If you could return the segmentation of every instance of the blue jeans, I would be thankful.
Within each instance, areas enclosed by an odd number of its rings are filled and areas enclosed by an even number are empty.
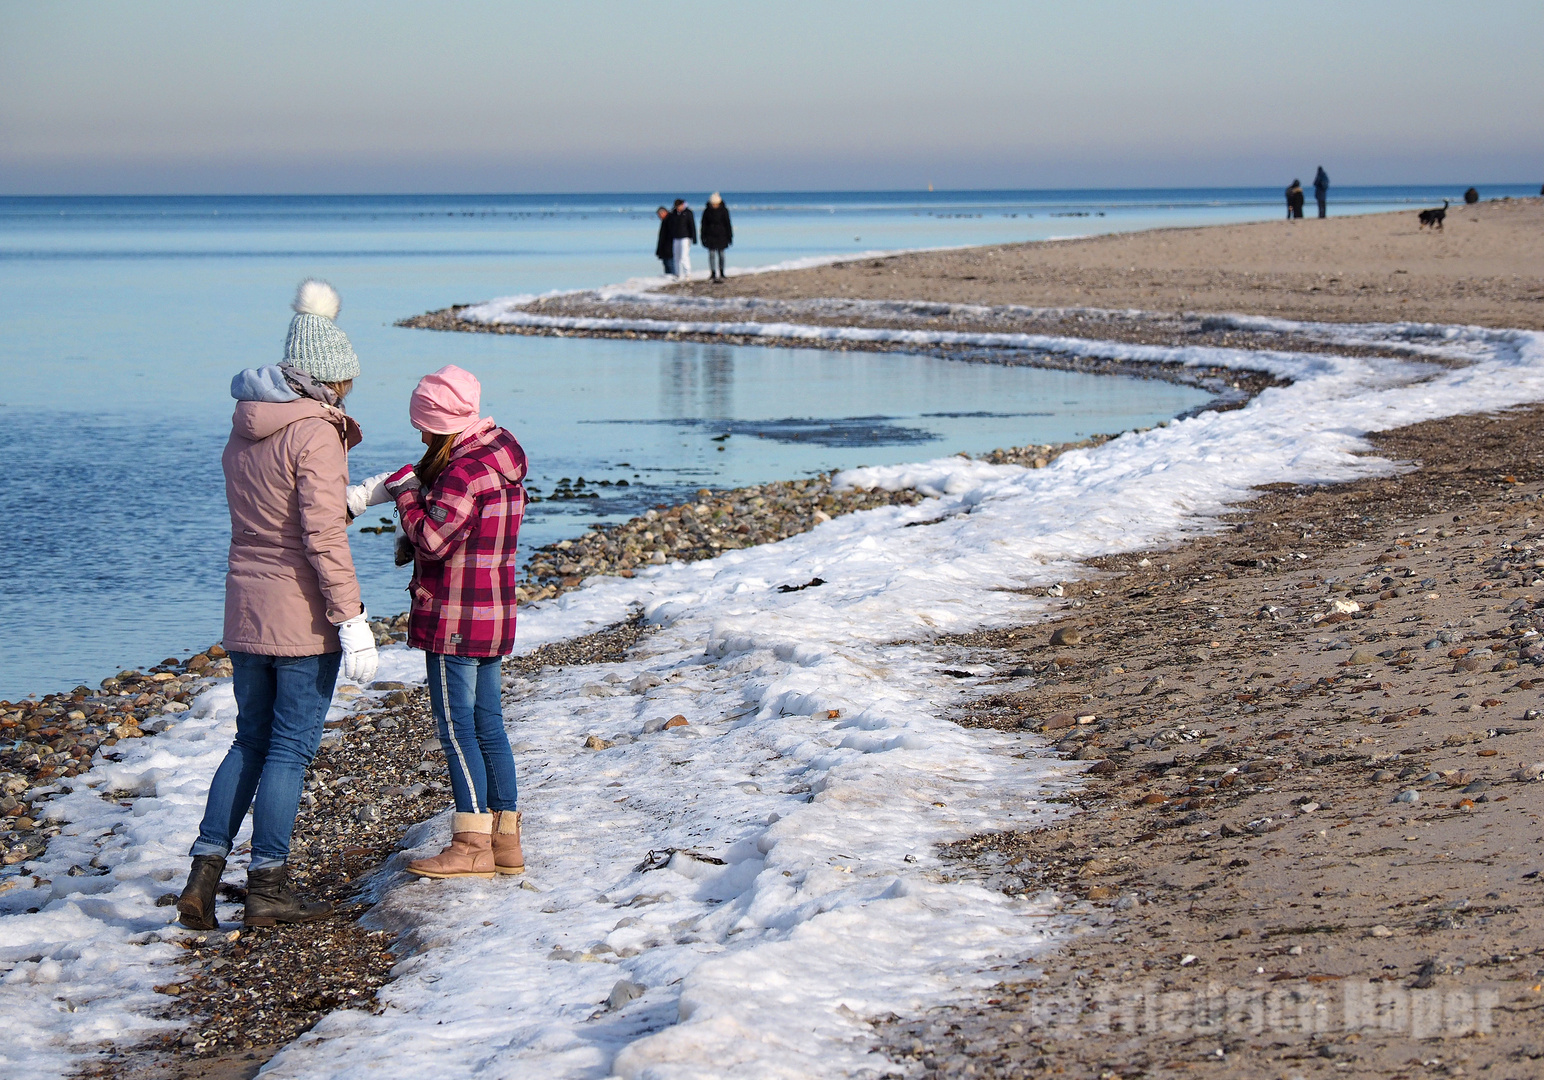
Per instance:
[[[236,737],[212,781],[198,838],[189,854],[228,856],[247,809],[253,810],[253,832],[250,870],[278,867],[286,862],[306,769],[317,752],[342,655],[338,652],[298,657],[287,657],[231,652],[238,712]]]
[[[428,652],[426,657],[431,706],[441,746],[446,754],[456,812],[479,813],[517,810],[517,792],[515,766],[501,711],[501,657],[474,658]]]

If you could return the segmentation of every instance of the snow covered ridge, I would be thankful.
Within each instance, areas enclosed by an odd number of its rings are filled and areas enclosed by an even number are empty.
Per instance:
[[[1320,354],[1203,346],[1164,346],[1118,343],[1073,336],[1006,332],[928,330],[705,318],[690,319],[548,315],[526,310],[535,297],[522,294],[462,308],[455,313],[459,320],[475,323],[587,332],[669,333],[761,339],[786,343],[813,342],[887,343],[925,347],[947,346],[1039,352],[1084,358],[1256,370],[1295,380],[1327,369],[1328,361]],[[1430,324],[1337,324],[1302,322],[1237,315],[1206,316],[1205,327],[1286,332],[1340,346],[1385,346],[1410,355],[1465,362],[1516,352],[1532,340],[1531,332]],[[777,308],[807,308],[826,316],[941,315],[981,316],[985,314],[1039,316],[1067,314],[1071,309],[1000,308],[920,302],[833,299],[776,303]],[[654,294],[643,289],[597,290],[596,298],[682,309],[696,315],[748,315],[769,304],[750,298],[713,298]],[[1138,318],[1142,312],[1102,313]]]
[[[997,982],[1000,969],[1055,942],[1064,925],[1052,898],[1009,898],[978,883],[948,880],[935,845],[982,831],[1036,825],[1080,764],[1029,755],[1030,737],[962,729],[941,717],[973,691],[943,674],[929,636],[1034,620],[1045,604],[1014,589],[1072,577],[1087,556],[1149,549],[1215,528],[1218,514],[1262,483],[1342,481],[1397,467],[1366,452],[1365,432],[1544,399],[1544,334],[1464,328],[1292,326],[1296,333],[1356,333],[1385,342],[1425,340],[1469,359],[1461,368],[1394,359],[1071,342],[1089,354],[1271,370],[1291,379],[1235,411],[1203,414],[1066,455],[1039,471],[954,458],[844,473],[850,485],[918,488],[928,501],[844,516],[783,542],[590,584],[521,612],[520,649],[589,632],[641,609],[658,628],[626,663],[552,671],[513,689],[505,710],[521,776],[530,889],[518,879],[411,884],[392,867],[376,881],[377,923],[400,930],[412,951],[381,995],[384,1015],[337,1011],[277,1057],[265,1075],[284,1077],[394,1075],[673,1078],[846,1076],[885,1066],[871,1054],[868,1016],[911,1013]],[[123,761],[79,776],[48,812],[70,824],[32,871],[52,884],[0,893],[0,1007],[11,1022],[0,1063],[7,1080],[67,1074],[77,1053],[104,1039],[133,1040],[156,1027],[154,986],[176,977],[173,913],[153,899],[180,886],[207,783],[234,727],[230,687],[209,689],[167,734],[135,742]],[[422,678],[416,653],[383,649],[381,679]],[[438,846],[447,822],[419,827],[396,862]],[[679,714],[690,724],[661,731],[651,722]],[[615,743],[597,751],[580,747],[589,734]],[[783,593],[818,576],[825,585]]]

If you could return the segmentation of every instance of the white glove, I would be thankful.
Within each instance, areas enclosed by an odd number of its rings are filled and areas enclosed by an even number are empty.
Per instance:
[[[367,612],[362,610],[360,614],[336,626],[343,653],[341,671],[344,678],[362,684],[372,681],[377,671],[378,659],[374,634],[369,625]]]
[[[392,473],[384,472],[366,479],[359,484],[348,486],[346,491],[348,511],[351,517],[357,518],[363,515],[368,506],[374,505],[390,501],[391,497],[385,487],[384,482]]]

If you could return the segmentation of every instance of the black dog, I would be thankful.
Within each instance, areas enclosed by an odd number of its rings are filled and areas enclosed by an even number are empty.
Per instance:
[[[1420,227],[1433,227],[1438,230],[1442,230],[1446,212],[1449,202],[1445,198],[1443,207],[1423,210],[1419,212]]]

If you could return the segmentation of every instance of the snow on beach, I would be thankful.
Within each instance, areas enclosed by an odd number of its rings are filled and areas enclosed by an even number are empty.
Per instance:
[[[836,1077],[884,1067],[869,1051],[867,1016],[912,1012],[997,981],[996,969],[1049,946],[1070,928],[1054,897],[1010,898],[980,882],[951,880],[935,854],[940,841],[1045,821],[1079,764],[1030,755],[1028,737],[961,729],[942,715],[971,694],[925,645],[930,635],[1032,621],[1049,603],[1016,590],[1075,576],[1080,558],[1163,545],[1214,527],[1217,514],[1263,483],[1343,480],[1397,467],[1366,452],[1365,431],[1544,399],[1544,334],[1459,327],[1283,325],[1298,333],[1419,348],[1467,366],[1316,354],[1127,345],[1025,335],[888,332],[909,343],[1071,350],[1102,357],[1261,369],[1292,379],[1236,411],[1204,414],[1063,456],[1041,471],[954,458],[844,473],[849,485],[919,488],[928,501],[845,516],[787,541],[648,571],[631,580],[607,578],[521,613],[520,649],[589,632],[641,610],[657,628],[626,663],[552,671],[513,686],[506,712],[521,778],[529,870],[525,879],[416,884],[397,872],[405,850],[376,882],[374,921],[402,932],[406,958],[380,997],[385,1012],[337,1011],[273,1060],[265,1076]],[[0,1061],[7,1078],[58,1076],[99,1039],[132,1040],[156,1028],[154,986],[176,979],[179,930],[154,898],[179,887],[207,784],[234,726],[230,686],[208,690],[168,733],[133,743],[124,759],[68,782],[48,813],[70,823],[38,865],[0,898],[0,1005],[12,1024]],[[421,657],[398,647],[383,651],[382,679],[421,680]],[[443,816],[409,835],[411,854],[435,849],[447,830]],[[765,323],[670,323],[699,332],[771,334]],[[875,335],[886,331],[783,325],[775,336]],[[581,749],[590,734],[616,743],[606,750]],[[651,731],[677,713],[688,726]]]

